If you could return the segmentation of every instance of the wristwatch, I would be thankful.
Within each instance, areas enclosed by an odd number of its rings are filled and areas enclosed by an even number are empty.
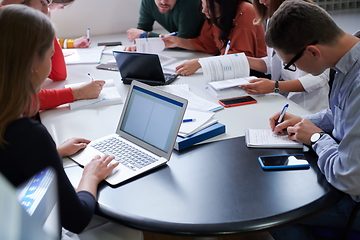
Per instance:
[[[277,80],[276,79],[275,84],[274,93],[279,93],[280,91],[279,85],[279,81]]]
[[[310,139],[311,143],[311,145],[315,144],[324,134],[327,134],[324,132],[317,132],[319,133],[314,133],[311,137]]]

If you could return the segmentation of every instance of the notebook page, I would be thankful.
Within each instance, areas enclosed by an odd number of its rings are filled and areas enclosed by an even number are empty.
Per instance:
[[[79,49],[73,49],[67,50],[69,49],[63,49],[63,53],[66,54],[65,58],[65,62],[67,65],[76,64],[88,64],[97,63],[101,60],[102,52],[104,51],[105,47],[103,46],[100,46],[96,47],[87,48]]]
[[[194,121],[188,122],[183,122],[180,127],[178,135],[184,137],[188,136],[202,129],[207,126],[208,126],[208,122],[211,122],[213,124],[218,121],[216,119],[212,119],[215,113],[214,112],[204,111],[199,111],[188,109],[187,109],[184,115],[183,119],[194,119]]]
[[[250,147],[276,148],[302,148],[303,144],[300,143],[289,139],[287,135],[276,135],[269,129],[248,129],[246,132],[246,138],[247,146]]]

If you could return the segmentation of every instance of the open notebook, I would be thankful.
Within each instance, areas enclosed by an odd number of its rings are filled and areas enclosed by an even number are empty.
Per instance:
[[[98,97],[93,99],[87,99],[77,100],[73,102],[69,103],[70,109],[72,110],[97,107],[111,105],[120,104],[122,103],[122,99],[116,87],[113,79],[107,79],[109,80],[105,80],[105,85],[104,85],[102,90]],[[79,83],[66,85],[63,87],[72,87],[79,86],[85,83],[84,81],[83,83]]]
[[[115,160],[121,163],[120,164],[106,180],[109,184],[115,185],[164,164],[170,159],[177,136],[187,105],[187,100],[142,83],[133,80],[115,133],[93,141],[81,152],[70,157],[75,161],[81,165],[85,165],[96,155],[102,155],[106,154],[116,156]]]
[[[287,135],[276,135],[269,129],[247,129],[245,134],[247,147],[262,148],[303,148],[304,144],[289,139]]]

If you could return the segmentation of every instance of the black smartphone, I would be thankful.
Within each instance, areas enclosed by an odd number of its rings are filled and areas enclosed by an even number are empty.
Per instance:
[[[306,158],[304,154],[289,154],[287,155],[274,155],[262,156],[258,157],[258,160],[262,168],[266,170],[272,170],[291,169],[301,169],[308,168],[311,166],[310,165]]]
[[[102,42],[98,43],[98,46],[115,46],[122,45],[122,42],[120,41],[116,41],[118,42]]]
[[[227,107],[231,107],[235,106],[248,104],[257,103],[257,100],[250,96],[242,96],[240,97],[230,98],[224,99],[220,99],[219,102],[222,106]]]

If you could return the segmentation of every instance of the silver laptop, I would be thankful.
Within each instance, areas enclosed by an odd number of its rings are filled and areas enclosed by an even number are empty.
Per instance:
[[[116,185],[140,174],[166,163],[170,158],[187,105],[187,100],[165,92],[158,89],[137,81],[132,81],[117,128],[116,133],[112,134],[91,142],[83,151],[71,157],[74,161],[83,166],[85,165],[97,154],[101,156],[105,154],[116,156],[115,160],[121,162],[118,166],[106,180],[110,185]]]

